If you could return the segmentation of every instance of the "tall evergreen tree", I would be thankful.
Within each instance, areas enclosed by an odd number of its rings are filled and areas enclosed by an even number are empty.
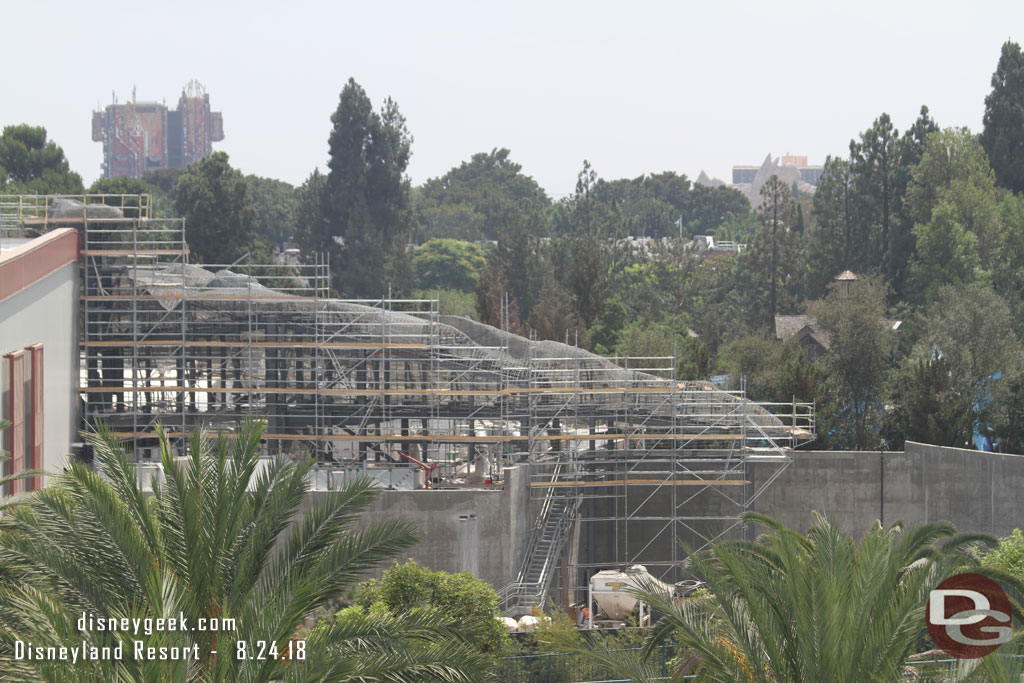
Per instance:
[[[334,285],[344,296],[377,297],[386,294],[389,284],[398,291],[409,289],[412,280],[407,247],[412,224],[409,181],[405,173],[408,164],[412,139],[396,103],[388,97],[378,113],[374,111],[369,97],[354,79],[350,79],[341,92],[338,108],[331,118],[333,126],[329,139],[329,170],[321,194],[320,208],[323,218],[312,226],[311,246],[332,252],[332,273]]]
[[[909,264],[915,249],[915,241],[913,233],[914,222],[906,208],[905,201],[907,189],[914,169],[923,157],[927,137],[938,130],[938,125],[931,117],[927,106],[922,106],[918,118],[910,128],[906,130],[900,140],[899,164],[895,174],[895,184],[898,207],[898,221],[893,225],[888,248],[887,273],[894,300],[904,300]]]
[[[795,219],[795,208],[790,188],[774,174],[762,187],[760,192],[762,201],[759,209],[762,225],[755,238],[751,251],[751,257],[762,281],[767,287],[768,298],[765,314],[768,329],[775,334],[775,317],[781,298],[785,298],[790,285],[796,280],[795,265],[796,258]],[[780,298],[780,284],[782,289]]]
[[[896,187],[896,178],[899,161],[899,132],[894,126],[888,114],[883,113],[868,130],[860,134],[860,141],[852,141],[850,148],[851,162],[856,175],[856,183],[861,219],[865,221],[870,240],[864,253],[873,261],[872,265],[888,274],[896,267],[889,255],[890,232],[895,221],[899,202]]]
[[[985,101],[984,127],[981,142],[988,155],[999,184],[1019,193],[1024,191],[1024,55],[1019,44],[1008,41],[1002,47],[1001,55],[991,82],[993,89]]]
[[[826,160],[823,174],[819,180],[813,199],[813,207],[816,220],[816,228],[808,241],[808,255],[807,292],[812,296],[822,295],[834,276],[846,269],[859,270],[858,254],[865,238],[857,232],[862,225],[854,218],[854,175],[849,161],[841,158],[829,156]]]

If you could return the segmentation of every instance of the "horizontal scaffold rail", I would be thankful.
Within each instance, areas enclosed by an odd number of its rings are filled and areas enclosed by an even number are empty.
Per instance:
[[[411,349],[420,350],[429,348],[427,344],[420,343],[334,342],[267,341],[216,341],[184,340],[178,339],[156,339],[116,341],[107,340],[80,342],[80,347],[129,348],[133,346],[150,347],[177,347],[183,345],[187,347],[236,348],[243,349],[247,347],[264,348],[342,348],[361,350],[386,349]]]
[[[101,387],[88,387],[78,389],[84,393],[150,393],[175,392],[263,394],[281,393],[368,396],[378,395],[382,393],[397,395],[436,395],[496,396],[524,394],[605,395],[658,393],[665,394],[672,394],[674,390],[645,387],[594,388],[585,386],[565,387],[519,387],[490,390],[462,389],[406,389],[390,388],[385,390],[379,389],[324,389],[289,387],[184,387],[176,384],[175,386]],[[140,378],[141,383],[146,378]]]
[[[83,249],[80,253],[87,256],[130,256],[143,255],[147,256],[154,255],[158,256],[185,255],[191,254],[189,248],[164,249]]]
[[[630,478],[628,479],[620,479],[597,481],[585,481],[581,480],[565,481],[543,481],[530,483],[531,488],[592,487],[601,487],[631,485],[642,486],[737,486],[750,484],[750,480],[732,479],[680,479],[674,480]]]
[[[727,440],[743,440],[746,436],[738,434],[713,434],[709,433],[693,434],[594,434],[578,435],[566,434],[530,436],[526,435],[503,435],[487,436],[444,434],[424,434],[412,435],[390,434],[383,435],[375,434],[302,434],[264,433],[262,438],[269,439],[323,441],[348,441],[374,443],[401,442],[470,443],[491,443],[528,442],[532,440],[567,442],[579,441],[624,439],[629,440],[656,439],[706,440],[712,441]],[[151,432],[112,432],[117,438],[148,438],[156,434],[155,430]],[[235,436],[234,432],[224,432],[222,436]],[[167,433],[173,437],[181,437],[182,433]]]

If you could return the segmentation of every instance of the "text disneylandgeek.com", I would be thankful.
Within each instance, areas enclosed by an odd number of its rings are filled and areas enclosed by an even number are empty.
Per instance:
[[[91,661],[122,661],[127,657],[137,661],[184,660],[200,660],[201,652],[199,644],[166,646],[149,644],[147,640],[125,638],[115,645],[105,646],[91,645],[84,635],[81,644],[73,646],[41,646],[28,641],[14,640],[14,660],[61,661],[72,663]],[[201,618],[194,623],[181,612],[178,617],[164,618],[121,618],[99,617],[83,612],[75,624],[80,633],[109,633],[135,636],[177,632],[230,632],[235,630],[236,619]],[[228,655],[240,660],[302,660],[306,659],[305,640],[291,639],[279,646],[276,641],[251,641],[229,639],[228,644]],[[217,655],[216,643],[209,648],[209,655]]]

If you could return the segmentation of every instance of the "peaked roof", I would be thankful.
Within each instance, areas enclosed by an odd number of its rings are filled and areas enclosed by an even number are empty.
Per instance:
[[[775,316],[776,337],[783,341],[795,336],[801,339],[808,336],[825,349],[830,348],[830,337],[827,332],[817,329],[817,322],[813,317],[805,315],[795,315],[793,316]]]

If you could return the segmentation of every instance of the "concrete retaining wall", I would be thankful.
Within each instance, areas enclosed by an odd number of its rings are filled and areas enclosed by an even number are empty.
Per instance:
[[[758,497],[751,509],[779,519],[787,525],[805,532],[813,523],[812,511],[818,511],[857,537],[878,519],[889,525],[899,518],[911,524],[950,520],[959,530],[1007,535],[1016,527],[1024,527],[1024,500],[1017,493],[1024,490],[1024,456],[997,454],[907,442],[905,453],[795,451],[792,464]],[[423,540],[406,555],[431,568],[452,571],[469,571],[498,588],[515,579],[538,507],[530,498],[526,466],[506,468],[505,490],[385,491],[370,510],[366,520],[400,517],[418,523]],[[701,544],[688,526],[710,535],[728,522],[711,520],[705,525],[692,519],[673,527],[663,522],[633,520],[627,533],[610,521],[586,524],[581,530],[577,555],[580,562],[616,565],[625,560],[627,549],[623,544],[628,537],[628,552],[664,559],[672,554],[671,546],[683,542],[692,546]],[[681,515],[734,515],[737,508],[727,500],[728,491],[705,491],[678,509]],[[641,515],[668,515],[673,503],[670,487],[665,487],[644,504]],[[615,515],[616,501],[610,499],[584,502],[587,516]],[[775,465],[751,464],[747,473],[755,489],[776,469]],[[316,491],[311,497],[332,494]]]
[[[880,518],[885,525],[902,518],[906,523],[953,522],[959,531],[986,532],[1001,536],[1007,535],[1016,527],[1024,527],[1024,456],[992,453],[907,442],[903,453],[795,451],[793,463],[756,501],[752,509],[779,519],[787,525],[804,531],[813,523],[812,511],[820,512],[857,536]],[[755,465],[753,472],[755,481],[760,473]]]
[[[397,559],[401,562],[408,558],[433,569],[453,572],[468,571],[498,588],[515,580],[527,544],[535,513],[531,508],[527,470],[525,464],[504,469],[505,481],[503,490],[445,490],[383,491],[363,518],[365,522],[399,518],[417,523],[422,541]],[[321,496],[336,495],[329,492],[318,491],[309,493],[304,504],[305,509]],[[367,578],[378,577],[387,565],[376,568]]]

